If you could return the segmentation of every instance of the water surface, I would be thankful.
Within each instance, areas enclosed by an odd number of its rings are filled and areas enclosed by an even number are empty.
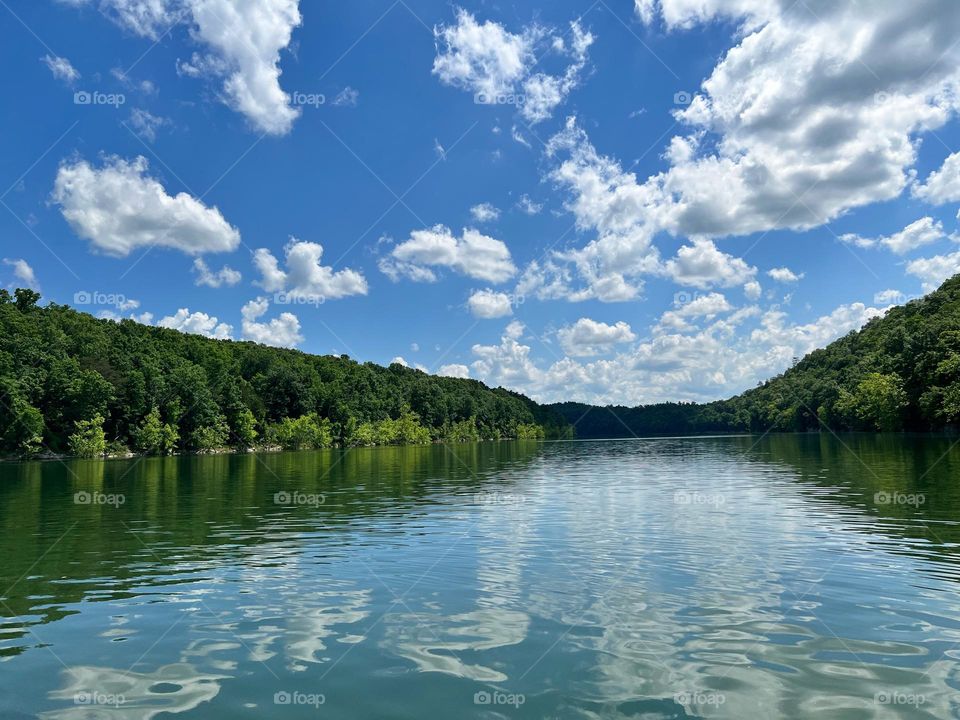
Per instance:
[[[0,718],[454,718],[958,718],[960,639],[960,451],[949,438],[777,436],[548,443],[524,442],[256,455],[30,463],[0,465]]]

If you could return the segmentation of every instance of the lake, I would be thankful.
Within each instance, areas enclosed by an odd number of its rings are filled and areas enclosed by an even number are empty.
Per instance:
[[[540,443],[531,441],[273,454],[0,464],[0,717],[7,718],[321,718],[950,718],[960,714],[960,450],[946,437],[792,435]]]

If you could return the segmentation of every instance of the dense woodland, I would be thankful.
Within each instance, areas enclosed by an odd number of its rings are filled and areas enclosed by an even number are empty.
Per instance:
[[[489,388],[477,381],[433,376],[396,364],[386,367],[335,356],[317,356],[245,342],[217,340],[127,321],[101,320],[59,304],[39,305],[39,294],[22,288],[13,294],[0,289],[0,455],[31,456],[48,452],[85,456],[130,452],[153,454],[267,446],[300,449],[339,446],[402,444],[508,438],[561,437],[570,430],[559,415],[514,392]]]
[[[960,423],[960,274],[946,281],[939,290],[909,304],[891,309],[884,317],[872,320],[864,327],[806,356],[786,372],[732,399],[705,404],[668,403],[631,408],[619,407],[598,408],[576,403],[552,405],[576,428],[577,437],[620,437],[691,433],[835,430],[876,431],[925,431],[951,429]]]
[[[30,290],[0,291],[0,454],[25,457],[48,451],[85,456],[127,452],[158,454],[267,446],[288,448],[404,444],[512,438],[577,437],[619,437],[720,432],[809,431],[815,430],[914,431],[940,430],[960,425],[960,275],[929,295],[897,308],[796,363],[790,370],[736,397],[707,404],[669,403],[636,407],[595,407],[574,402],[542,406],[519,394],[472,380],[438,377],[395,364],[387,368],[336,356],[317,356],[245,342],[215,340],[131,322],[100,320],[58,304],[39,306],[39,295]]]

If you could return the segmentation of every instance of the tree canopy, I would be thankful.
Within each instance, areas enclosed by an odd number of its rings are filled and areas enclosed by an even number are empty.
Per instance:
[[[318,356],[245,342],[212,339],[128,321],[101,320],[59,304],[40,306],[38,293],[20,289],[13,294],[0,289],[0,452],[7,455],[31,455],[43,450],[91,456],[128,450],[149,454],[200,451],[230,446],[246,449],[259,443],[294,448],[533,437],[556,436],[570,432],[562,417],[519,394],[501,388],[493,389],[475,380],[432,376],[397,364],[385,367],[334,356]]]

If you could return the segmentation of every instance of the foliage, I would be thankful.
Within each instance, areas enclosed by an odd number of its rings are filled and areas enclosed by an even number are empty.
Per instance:
[[[80,457],[98,457],[104,455],[107,449],[107,441],[103,426],[104,418],[100,414],[88,420],[78,420],[75,424],[75,432],[68,437],[68,446],[71,454]]]
[[[319,418],[316,413],[309,413],[296,418],[285,418],[279,422],[268,427],[267,436],[269,441],[284,448],[293,450],[327,448],[333,444],[333,438],[330,421],[326,418]]]
[[[70,440],[79,422],[100,416],[111,447],[130,447],[139,452],[161,454],[233,446],[243,450],[282,436],[284,444],[302,445],[423,443],[443,439],[451,428],[462,439],[514,437],[519,427],[537,424],[552,436],[569,432],[562,416],[519,394],[500,388],[492,389],[475,380],[431,376],[399,365],[383,367],[342,357],[313,355],[246,342],[220,341],[124,320],[120,322],[98,319],[59,304],[39,305],[39,296],[31,290],[0,291],[0,454],[31,454],[44,447],[54,452],[71,452]]]
[[[140,452],[147,454],[167,454],[173,451],[179,438],[179,434],[174,424],[163,422],[158,408],[154,407],[139,426],[132,433],[133,446]]]

